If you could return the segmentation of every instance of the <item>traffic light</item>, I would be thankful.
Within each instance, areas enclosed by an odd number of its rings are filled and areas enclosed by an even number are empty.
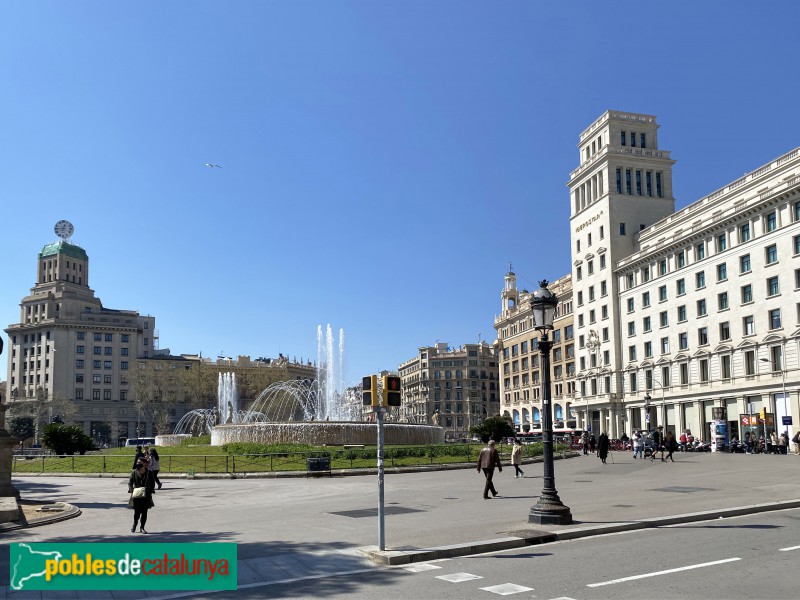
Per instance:
[[[376,406],[380,405],[378,392],[377,377],[373,375],[362,377],[362,402],[364,406]]]
[[[760,412],[760,418],[762,421],[766,421],[766,408],[762,408]]]
[[[383,386],[382,394],[383,396],[383,406],[397,407],[401,406],[401,379],[397,376],[383,376],[382,380]]]

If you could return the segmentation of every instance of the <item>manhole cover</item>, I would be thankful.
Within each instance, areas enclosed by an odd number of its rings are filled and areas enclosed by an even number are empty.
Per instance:
[[[716,491],[712,488],[694,487],[671,486],[673,487],[658,488],[651,491],[678,493],[692,493],[702,491]]]
[[[377,517],[378,513],[378,508],[371,508],[369,509],[363,509],[347,511],[333,512],[331,514],[353,518]],[[388,506],[384,508],[384,515],[394,515],[421,512],[425,512],[418,509],[409,508],[397,506]]]

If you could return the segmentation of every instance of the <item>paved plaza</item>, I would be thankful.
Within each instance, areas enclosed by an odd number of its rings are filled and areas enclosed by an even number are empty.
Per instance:
[[[473,469],[387,474],[385,480],[386,548],[409,561],[425,560],[432,547],[460,554],[496,548],[509,539],[561,539],[658,524],[660,519],[674,516],[676,521],[693,519],[692,513],[728,510],[727,514],[800,506],[800,457],[701,453],[677,453],[675,463],[635,459],[629,453],[614,453],[606,465],[594,456],[579,456],[555,462],[556,486],[563,502],[571,508],[575,523],[563,526],[540,526],[527,523],[530,507],[536,502],[542,486],[542,463],[524,464],[525,478],[515,479],[510,466],[494,477],[500,497],[482,500],[483,477]],[[133,513],[127,508],[127,479],[121,478],[77,477],[14,477],[24,500],[71,503],[83,512],[75,518],[43,526],[2,532],[5,542],[236,542],[238,546],[240,588],[267,591],[270,582],[291,581],[387,567],[375,564],[362,553],[364,548],[378,544],[376,475],[340,477],[247,479],[165,479],[148,519],[149,536],[129,533]],[[62,598],[102,598],[177,597],[174,592],[62,592]],[[30,592],[16,594],[8,590],[8,546],[4,544],[0,567],[3,598],[37,598]]]

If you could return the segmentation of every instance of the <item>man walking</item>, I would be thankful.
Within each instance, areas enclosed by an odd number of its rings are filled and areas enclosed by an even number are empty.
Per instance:
[[[657,430],[652,434],[652,439],[654,444],[650,458],[652,462],[655,458],[655,454],[660,451],[661,455],[661,461],[665,461],[664,456],[664,451],[663,426],[658,426]]]
[[[492,481],[494,470],[496,466],[499,472],[502,472],[502,466],[500,461],[499,454],[495,447],[495,441],[490,439],[486,447],[481,450],[478,460],[477,467],[478,473],[482,470],[485,476],[485,483],[483,495],[483,499],[490,499],[489,492],[491,491],[493,497],[498,495]]]

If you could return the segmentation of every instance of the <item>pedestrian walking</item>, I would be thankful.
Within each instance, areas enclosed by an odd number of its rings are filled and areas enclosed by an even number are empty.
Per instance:
[[[483,499],[490,499],[489,492],[491,492],[494,498],[498,493],[492,481],[495,467],[502,473],[502,466],[500,461],[499,454],[495,447],[495,441],[490,439],[485,447],[481,451],[478,458],[477,469],[479,473],[483,471],[485,478],[485,483],[483,495]]]
[[[595,453],[596,449],[597,440],[593,433],[589,438],[590,449],[592,453]]]
[[[780,453],[779,450],[779,442],[778,437],[776,431],[773,430],[770,435],[770,439],[771,451],[776,454],[776,455]]]
[[[584,431],[582,435],[581,436],[581,441],[583,453],[584,455],[588,455],[589,447],[589,433]]]
[[[603,464],[606,464],[606,460],[608,455],[609,449],[609,439],[605,431],[603,431],[600,436],[598,442],[598,448],[597,455],[601,460]]]
[[[146,458],[141,445],[136,445],[136,451],[135,456],[132,467],[133,471],[137,468],[137,464],[142,460],[146,459]]]
[[[792,439],[792,441],[794,445],[794,454],[796,455],[800,455],[800,431],[797,431]]]
[[[674,435],[670,430],[666,434],[664,446],[667,451],[667,459],[674,463],[673,454],[677,447],[677,442]]]
[[[128,490],[131,495],[129,501],[129,507],[133,508],[134,512],[134,518],[131,532],[134,533],[138,524],[140,527],[140,532],[144,534],[148,533],[145,529],[148,516],[148,510],[154,506],[152,498],[154,483],[153,477],[147,469],[147,464],[142,460],[140,460],[131,474],[129,481],[129,486]]]
[[[158,474],[160,470],[160,466],[159,455],[155,447],[151,448],[148,448],[148,468],[152,475],[154,480],[154,483],[157,484],[157,489],[161,490],[162,484],[158,477]]]
[[[661,461],[665,461],[664,457],[663,434],[663,426],[658,426],[657,430],[652,434],[652,439],[654,443],[650,458],[652,462],[655,458],[655,453],[661,451]]]
[[[523,448],[520,440],[516,439],[515,438],[512,453],[512,463],[515,469],[515,473],[514,477],[517,478],[524,476],[524,472],[521,470],[520,466],[522,462],[522,452]]]
[[[644,460],[644,441],[642,437],[641,432],[637,430],[633,436],[633,453],[634,459],[639,458]]]
[[[778,438],[778,443],[780,454],[784,455],[788,454],[788,450],[789,440],[788,434],[785,430]]]

